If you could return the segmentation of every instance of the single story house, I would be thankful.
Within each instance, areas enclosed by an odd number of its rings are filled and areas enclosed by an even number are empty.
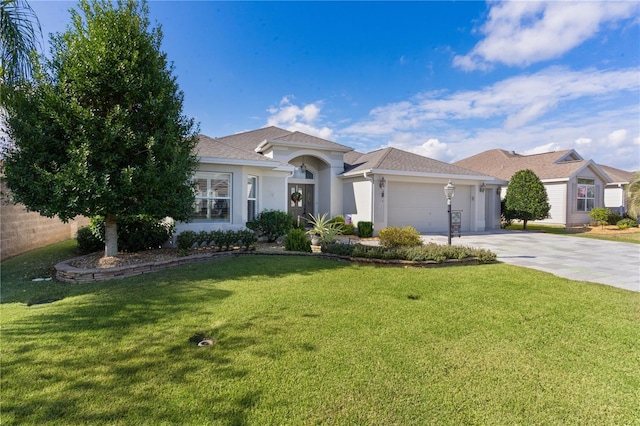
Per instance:
[[[300,132],[292,132],[274,126],[218,138],[200,135],[197,150],[199,165],[194,177],[197,189],[192,222],[177,224],[177,233],[185,230],[240,229],[265,209],[283,210],[303,219],[312,214],[344,215],[355,225],[362,220],[374,222],[374,233],[388,226],[412,226],[422,233],[446,233],[448,225],[447,203],[443,187],[450,181],[456,186],[451,208],[459,214],[461,232],[480,231],[500,228],[500,187],[507,183],[498,178],[394,148],[386,148],[368,153],[360,153],[347,146]]]
[[[626,187],[630,184],[634,177],[634,173],[611,167],[610,166],[600,165],[601,168],[612,180],[606,184],[604,192],[604,206],[615,212],[622,216],[628,211],[628,205]]]
[[[536,222],[569,226],[580,226],[591,222],[589,214],[594,207],[605,207],[605,187],[613,181],[604,170],[592,160],[584,160],[574,149],[530,155],[524,155],[499,149],[485,151],[457,162],[453,164],[508,181],[519,170],[530,169],[535,173],[545,186],[551,207],[550,218]],[[506,188],[503,188],[502,198],[506,193]]]

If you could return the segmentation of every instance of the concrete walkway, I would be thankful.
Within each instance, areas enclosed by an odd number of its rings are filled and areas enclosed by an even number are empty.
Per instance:
[[[599,283],[633,291],[640,292],[640,245],[628,243],[607,241],[568,236],[531,232],[498,230],[484,233],[477,233],[452,238],[452,244],[485,248],[493,251],[501,262],[536,269],[569,279]],[[438,235],[423,235],[423,241],[447,244],[447,236]]]

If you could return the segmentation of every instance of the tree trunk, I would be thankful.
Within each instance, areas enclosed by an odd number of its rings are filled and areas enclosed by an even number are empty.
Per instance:
[[[523,222],[523,230],[526,230],[527,228],[527,219],[524,219]]]
[[[118,257],[118,244],[117,221],[115,215],[111,214],[107,214],[105,218],[105,257]]]

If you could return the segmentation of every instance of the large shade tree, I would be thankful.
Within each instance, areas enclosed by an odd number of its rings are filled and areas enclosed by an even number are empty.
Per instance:
[[[117,222],[119,217],[143,214],[158,218],[169,216],[179,220],[188,220],[194,197],[191,179],[197,162],[193,151],[197,137],[197,125],[182,114],[183,96],[173,75],[173,69],[160,49],[162,34],[159,27],[150,28],[147,3],[130,0],[120,0],[115,4],[109,0],[82,1],[71,13],[72,21],[65,32],[53,35],[50,57],[41,59],[41,66],[34,74],[34,82],[21,88],[7,105],[10,135],[15,143],[5,162],[6,181],[16,201],[48,217],[58,216],[64,222],[78,215],[105,217],[105,256],[117,256]]]
[[[528,220],[541,220],[549,217],[550,206],[546,190],[543,184],[535,173],[532,170],[526,169],[516,172],[510,179],[504,201],[504,216],[509,220],[517,219],[523,221],[523,229],[526,229]]]

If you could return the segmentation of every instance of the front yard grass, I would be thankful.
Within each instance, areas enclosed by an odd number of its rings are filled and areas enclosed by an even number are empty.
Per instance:
[[[38,251],[2,262],[2,360],[0,421],[4,424],[258,424],[636,424],[640,415],[640,294],[605,286],[567,280],[542,272],[501,264],[423,269],[407,269],[354,265],[311,257],[250,256],[220,259],[120,281],[78,285],[31,281],[35,272],[27,272]],[[212,347],[199,347],[189,340],[200,334],[216,340]],[[59,245],[62,252],[71,246]]]

